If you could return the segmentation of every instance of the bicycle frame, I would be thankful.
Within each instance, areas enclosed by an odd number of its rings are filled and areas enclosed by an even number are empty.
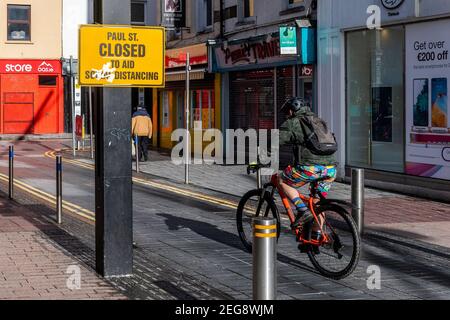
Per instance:
[[[302,233],[299,233],[298,229],[295,230],[295,234],[300,243],[306,244],[310,244],[316,246],[320,246],[324,243],[326,243],[330,240],[327,234],[323,230],[323,225],[326,221],[324,216],[324,223],[320,222],[314,208],[315,207],[314,202],[315,198],[312,196],[308,197],[302,194],[298,191],[299,198],[306,204],[308,204],[308,207],[312,213],[315,221],[319,226],[323,236],[321,240],[308,240],[304,239]],[[274,188],[271,193],[272,199],[273,197],[275,188],[277,190],[281,198],[284,207],[291,223],[295,222],[295,216],[292,210],[289,199],[282,188],[279,182],[279,174],[274,174],[271,178],[271,182],[265,185],[262,190],[261,200],[269,186]],[[262,200],[258,205],[257,211],[261,210]]]

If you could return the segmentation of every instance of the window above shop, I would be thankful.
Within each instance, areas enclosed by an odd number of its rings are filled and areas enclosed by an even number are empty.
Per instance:
[[[204,32],[209,32],[213,30],[213,1],[211,0],[197,0],[197,32],[201,33]]]
[[[254,0],[244,0],[244,18],[253,17],[254,15]]]
[[[238,3],[238,21],[237,25],[244,25],[251,24],[255,23],[255,13],[254,11],[255,7],[254,2],[255,4],[255,0],[240,0]]]
[[[131,1],[131,24],[134,25],[145,25],[146,23],[146,1]]]
[[[289,6],[292,7],[296,6],[303,5],[305,4],[305,0],[288,0]]]
[[[31,6],[27,5],[7,5],[7,40],[12,41],[30,41],[31,39],[30,29],[31,21]]]

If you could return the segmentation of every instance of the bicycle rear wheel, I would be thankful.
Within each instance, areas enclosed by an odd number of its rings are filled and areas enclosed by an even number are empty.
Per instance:
[[[343,208],[334,204],[327,204],[319,207],[316,211],[317,215],[325,218],[323,229],[324,233],[331,240],[319,247],[310,245],[307,252],[310,260],[316,269],[323,275],[329,278],[338,280],[346,277],[352,273],[358,264],[360,253],[360,237],[355,222],[349,213]],[[312,227],[313,222],[306,231],[306,239],[311,239]]]
[[[238,207],[236,215],[237,228],[239,236],[245,248],[251,253],[252,251],[253,228],[252,223],[252,219],[255,217],[274,217],[277,221],[277,239],[280,234],[280,221],[276,205],[269,192],[265,193],[260,209],[258,211],[258,206],[262,192],[262,190],[252,190],[245,194],[240,201]]]

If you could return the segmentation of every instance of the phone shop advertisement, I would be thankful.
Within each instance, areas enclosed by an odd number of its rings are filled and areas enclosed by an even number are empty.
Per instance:
[[[450,78],[450,19],[431,22],[414,24],[406,26],[406,68],[405,72],[406,108],[405,118],[406,124],[406,174],[450,180],[450,127],[448,98]]]

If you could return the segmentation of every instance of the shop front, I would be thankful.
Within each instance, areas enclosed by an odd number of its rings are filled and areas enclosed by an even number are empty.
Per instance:
[[[171,141],[171,135],[174,130],[179,129],[184,129],[186,126],[186,75],[185,71],[186,67],[186,53],[190,53],[190,63],[191,67],[190,78],[190,117],[189,122],[190,130],[205,130],[220,127],[220,76],[213,74],[207,72],[208,62],[207,50],[205,44],[200,44],[192,46],[174,49],[170,49],[166,51],[166,88],[157,90],[153,100],[153,118],[158,120],[155,128],[156,138],[153,142],[155,146],[165,149],[171,149],[175,142]]]
[[[229,129],[241,129],[245,130],[252,129],[277,129],[285,119],[284,115],[280,113],[280,109],[288,98],[300,95],[314,107],[315,101],[313,87],[314,65],[301,65],[298,56],[286,55],[281,55],[279,36],[277,32],[267,35],[235,41],[231,41],[214,48],[214,58],[213,71],[223,73],[230,81],[223,85],[227,88],[222,91],[227,95],[228,107],[227,121]],[[291,150],[282,150],[282,158],[289,156]],[[287,161],[281,160],[282,164]]]
[[[448,99],[450,72],[450,3],[444,7],[435,6],[433,1],[421,4],[399,1],[395,8],[381,7],[382,28],[368,28],[365,20],[343,13],[334,20],[335,25],[323,20],[319,34],[319,62],[321,69],[319,76],[319,95],[324,102],[334,98],[335,104],[320,103],[322,115],[332,118],[333,128],[338,134],[341,147],[339,157],[341,170],[348,178],[351,167],[366,168],[366,178],[371,185],[440,199],[449,195],[443,195],[450,186],[450,124],[448,106]],[[335,10],[334,6],[353,6],[355,11],[365,11],[370,1],[339,1],[322,8],[325,12]],[[386,2],[380,0],[380,6]]]
[[[61,62],[58,60],[0,60],[0,134],[55,134],[64,132],[63,83],[61,73]]]
[[[380,31],[356,31],[347,33],[347,120],[349,124],[347,131],[347,165],[356,166],[420,177],[446,180],[450,181],[450,125],[448,109],[448,96],[450,73],[450,37],[447,31],[450,27],[450,19],[387,27]]]

